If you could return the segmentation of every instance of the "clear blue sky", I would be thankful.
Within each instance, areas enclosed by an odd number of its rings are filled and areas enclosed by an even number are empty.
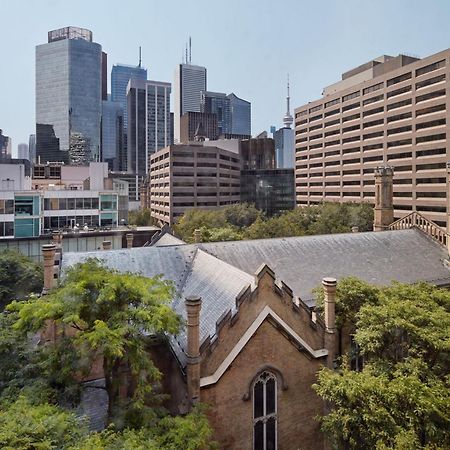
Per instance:
[[[252,133],[257,133],[273,125],[280,126],[285,110],[285,91],[286,73],[290,73],[292,108],[320,97],[323,87],[338,80],[341,73],[382,54],[407,53],[423,57],[450,47],[450,0],[288,0],[284,1],[254,0],[75,0],[0,0],[1,21],[0,30],[0,128],[13,139],[14,153],[19,142],[28,142],[29,134],[34,133],[35,107],[34,91],[35,69],[35,45],[47,42],[47,31],[70,25],[84,27],[93,31],[95,39],[108,54],[109,71],[113,63],[138,64],[138,45],[143,46],[143,63],[149,70],[149,79],[173,82],[173,74],[176,64],[180,62],[184,44],[190,34],[193,43],[192,62],[208,68],[208,90],[234,93],[252,102]]]

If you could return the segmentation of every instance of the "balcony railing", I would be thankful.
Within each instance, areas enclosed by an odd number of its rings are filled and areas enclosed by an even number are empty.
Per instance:
[[[448,237],[446,231],[433,222],[429,220],[414,210],[413,212],[394,222],[389,226],[389,230],[394,230],[407,229],[415,227],[418,228],[424,232],[442,245],[446,246]]]

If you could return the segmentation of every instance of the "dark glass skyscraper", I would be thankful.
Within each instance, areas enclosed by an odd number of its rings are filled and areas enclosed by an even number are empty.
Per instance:
[[[171,142],[171,123],[170,104],[171,84],[165,82],[130,79],[127,90],[128,127],[127,128],[128,135],[127,158],[127,172],[145,175],[150,171],[150,158],[153,153],[160,149],[168,146]]]
[[[226,135],[231,134],[231,109],[230,100],[225,93],[219,93],[207,91],[201,91],[201,112],[216,114],[218,130],[219,135]]]
[[[121,64],[118,64],[113,66],[111,73],[111,100],[120,104],[123,110],[124,132],[126,132],[128,120],[127,111],[127,86],[130,79],[147,81],[147,69],[141,67]]]
[[[238,97],[233,93],[232,93],[227,96],[230,100],[231,118],[231,135],[238,135],[251,136],[251,103]]]
[[[87,165],[90,160],[99,160],[102,86],[102,46],[92,41],[92,31],[74,27],[67,27],[48,32],[48,43],[36,46],[36,151],[42,162],[51,161],[62,161],[75,165]]]

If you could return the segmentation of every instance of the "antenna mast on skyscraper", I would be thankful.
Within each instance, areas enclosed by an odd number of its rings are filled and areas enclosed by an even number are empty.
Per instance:
[[[141,67],[141,46],[139,46],[139,62],[138,67]]]
[[[188,46],[186,43],[185,54],[185,59],[187,65],[188,63]]]
[[[191,56],[191,37],[189,37],[189,63],[190,65],[192,61]]]

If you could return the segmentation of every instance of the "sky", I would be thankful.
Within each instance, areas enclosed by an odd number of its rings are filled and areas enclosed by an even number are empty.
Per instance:
[[[142,46],[143,65],[147,67],[149,79],[173,82],[174,67],[181,62],[184,46],[190,35],[192,39],[192,63],[207,67],[208,90],[236,94],[252,103],[252,133],[257,134],[273,125],[280,128],[286,108],[286,79],[289,72],[292,109],[319,98],[324,87],[339,80],[342,73],[383,54],[395,55],[402,53],[424,57],[450,47],[450,0],[271,0],[75,0],[0,0],[0,129],[13,140],[13,153],[21,142],[28,143],[29,134],[35,133],[35,46],[47,42],[47,31],[72,25],[90,29],[108,55],[109,74],[113,63],[138,64],[138,47]]]

